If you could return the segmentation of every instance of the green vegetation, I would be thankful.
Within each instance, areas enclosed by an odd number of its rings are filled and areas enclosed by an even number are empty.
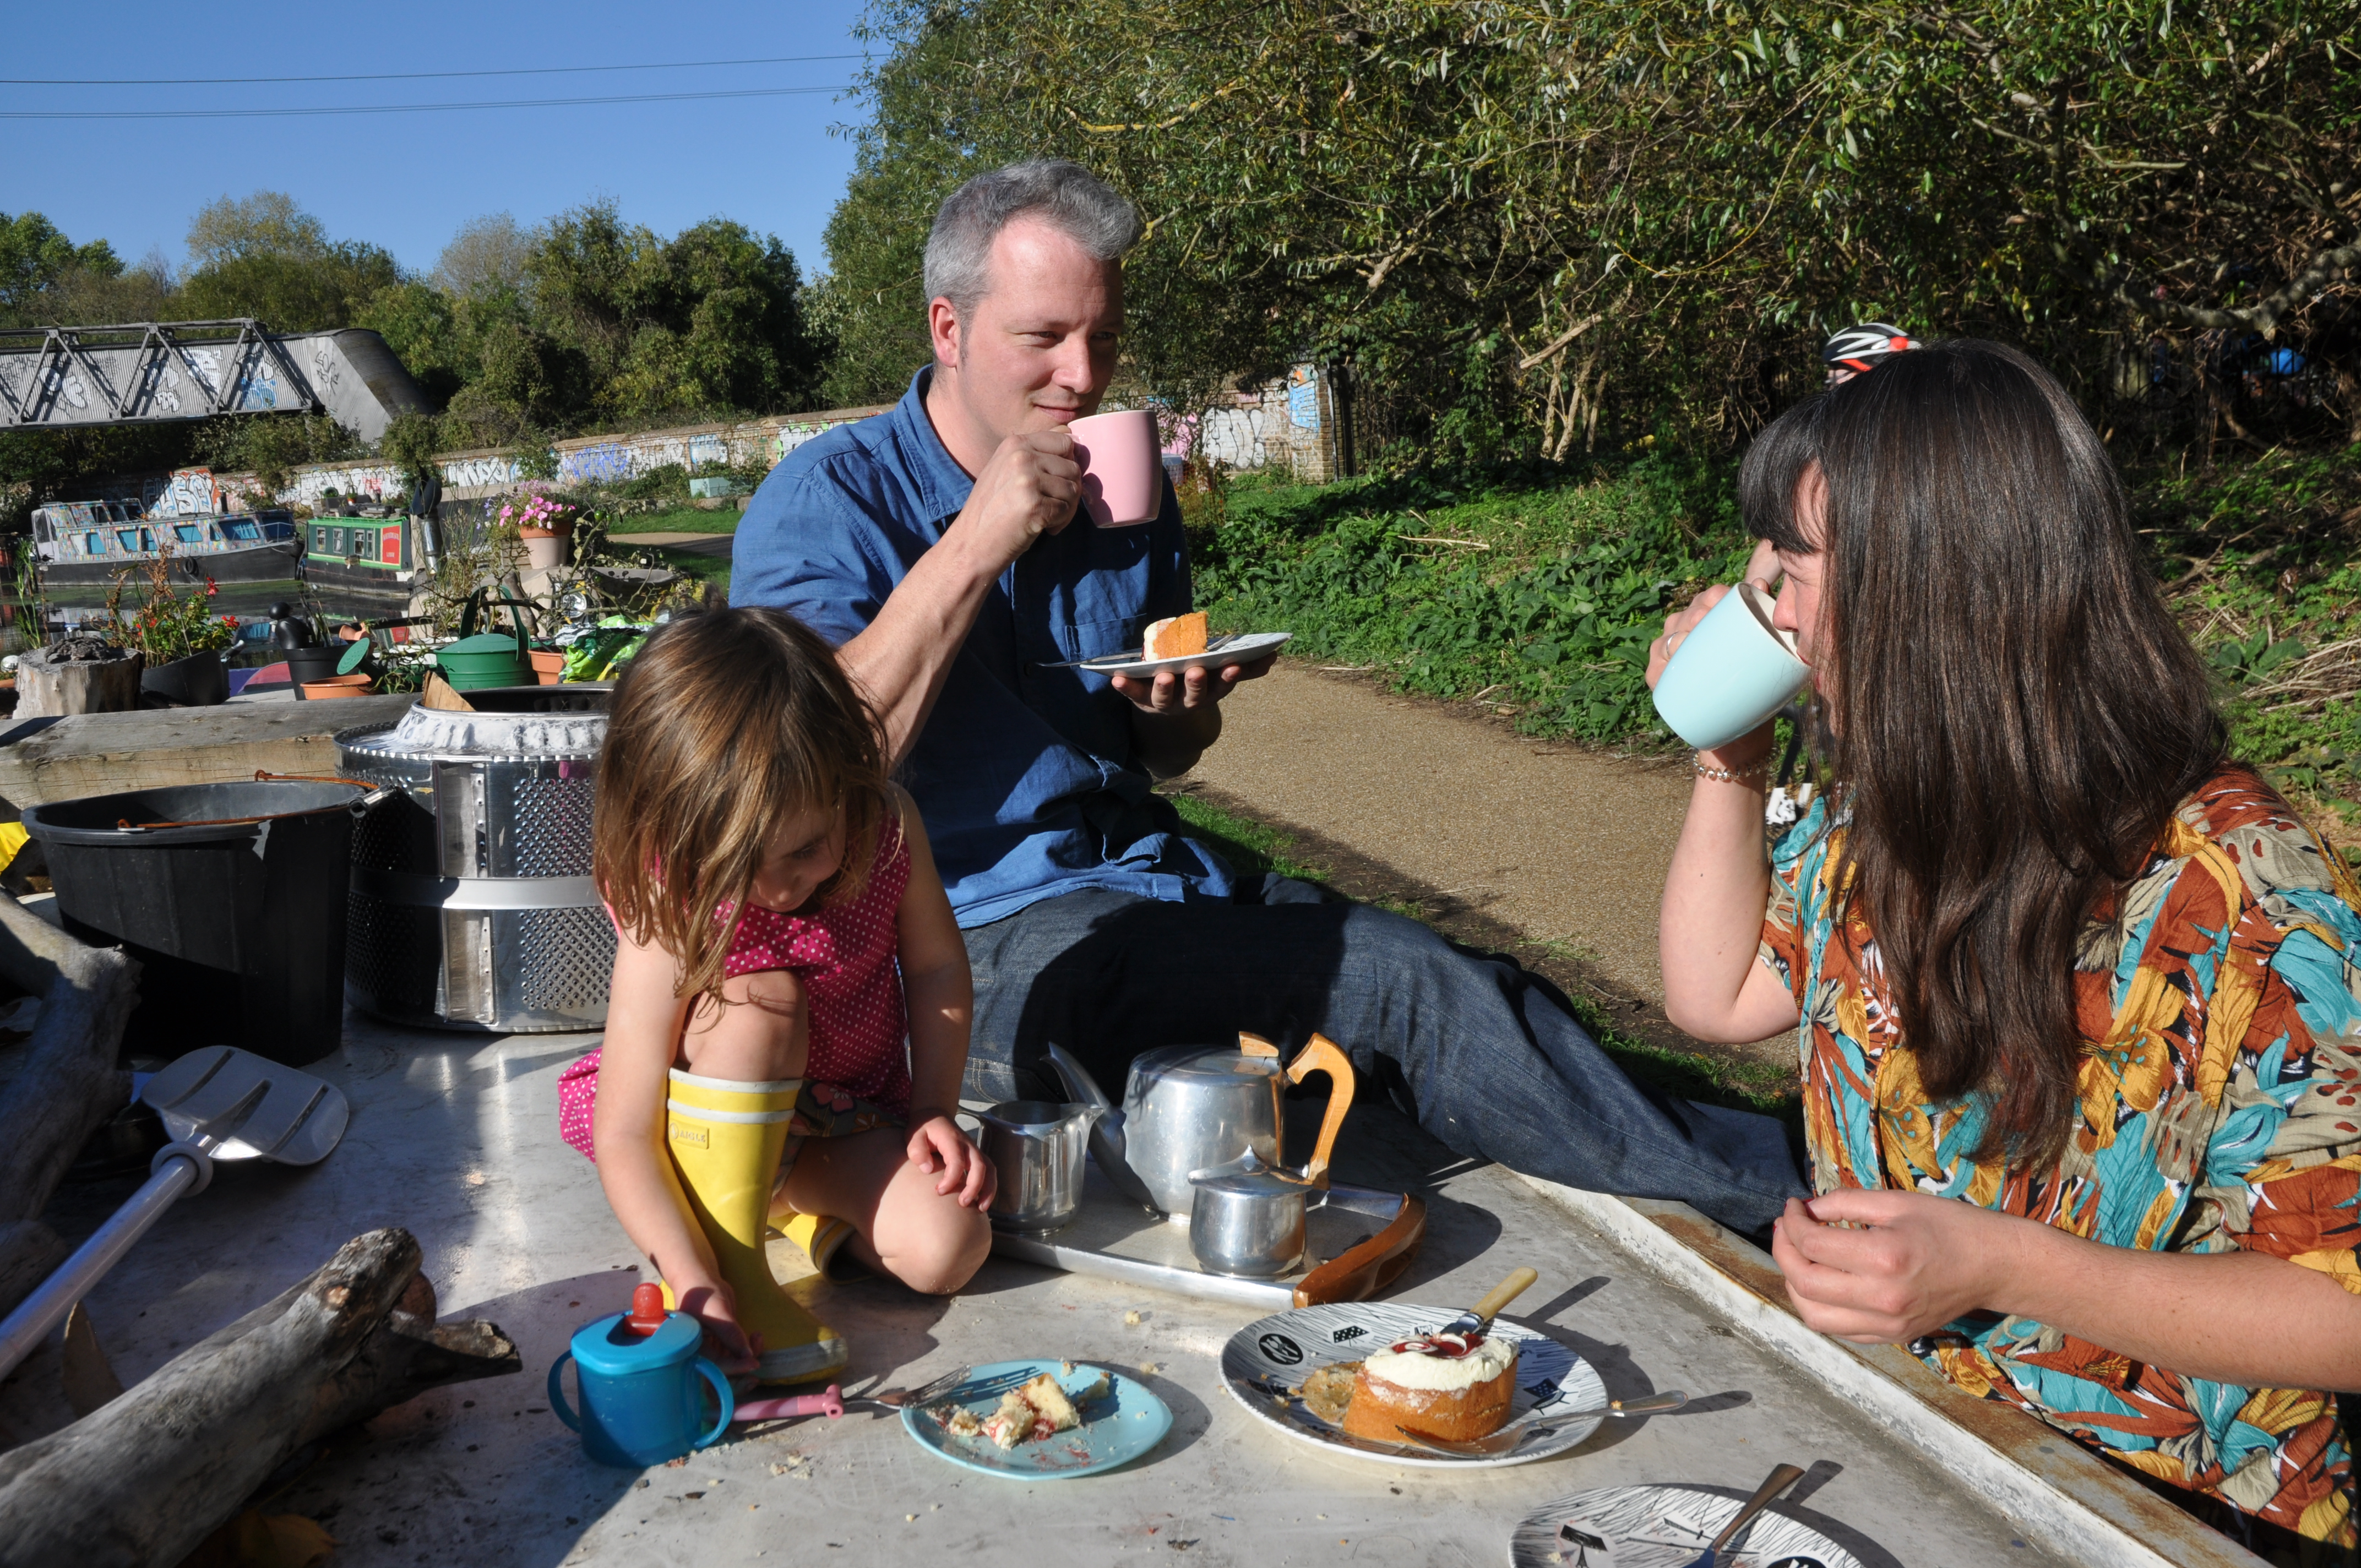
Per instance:
[[[1640,1039],[1620,1029],[1574,986],[1563,988],[1576,1015],[1606,1051],[1634,1078],[1686,1098],[1797,1119],[1800,1112],[1792,1069],[1748,1059],[1675,1049]],[[1271,872],[1326,887],[1332,879],[1323,868],[1303,858],[1290,835],[1183,792],[1170,795],[1191,835],[1213,846],[1235,871],[1253,876]],[[1529,942],[1517,956],[1529,964],[1563,955],[1553,950],[1558,944]],[[1420,919],[1420,911],[1396,904],[1385,904],[1396,913]]]
[[[656,532],[688,532],[727,534],[735,532],[742,514],[732,504],[719,510],[708,511],[688,507],[617,517],[607,522],[608,533],[614,535]]]
[[[1816,343],[1828,327],[1870,316],[2019,342],[2061,374],[2101,423],[2144,445],[2246,431],[2361,439],[2361,344],[2349,330],[2361,115],[2355,0],[2230,0],[2192,9],[2155,0],[1977,0],[1929,8],[1912,0],[1709,0],[1699,5],[1477,5],[1437,0],[1342,7],[1312,0],[876,0],[857,172],[829,233],[834,399],[896,392],[918,356],[920,225],[910,221],[966,174],[1016,156],[1069,155],[1106,174],[1142,206],[1150,231],[1126,276],[1132,373],[1186,412],[1228,379],[1311,358],[1350,368],[1367,454],[1449,461],[1620,451],[1644,433],[1722,451],[1817,381]],[[2310,356],[2306,396],[2281,400],[2239,385],[2271,335]]]
[[[1549,467],[1428,471],[1311,488],[1246,481],[1231,487],[1224,522],[1194,537],[1200,599],[1223,630],[1290,629],[1299,656],[1368,667],[1399,689],[1483,703],[1530,733],[1642,747],[1670,743],[1647,701],[1642,677],[1647,647],[1667,613],[1708,583],[1735,579],[1751,547],[1736,520],[1729,469],[1643,455],[1568,477]],[[2236,752],[2269,771],[2334,839],[2361,841],[2361,640],[2352,623],[2361,601],[2361,444],[2313,455],[2274,453],[2202,473],[2159,465],[2131,474],[2136,523],[2156,546],[2159,574],[2175,610],[2219,678]]]

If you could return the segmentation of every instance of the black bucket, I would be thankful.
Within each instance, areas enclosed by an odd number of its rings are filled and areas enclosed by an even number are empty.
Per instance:
[[[97,944],[121,943],[143,965],[139,1002],[126,1028],[126,1053],[170,1057],[210,1044],[231,1044],[291,1066],[312,1062],[341,1044],[350,849],[357,806],[368,793],[358,784],[287,781],[183,785],[50,803],[24,811],[24,828],[45,847],[65,928]]]

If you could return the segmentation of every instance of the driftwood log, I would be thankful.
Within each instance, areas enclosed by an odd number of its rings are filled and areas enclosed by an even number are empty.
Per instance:
[[[137,1001],[140,965],[118,948],[91,947],[28,912],[14,898],[0,894],[0,973],[43,1001],[29,1040],[11,1052],[19,1059],[0,1092],[0,1315],[12,1308],[38,1283],[59,1258],[57,1238],[37,1221],[61,1178],[93,1132],[129,1101],[129,1076],[115,1065],[126,1021]]]
[[[256,1489],[303,1445],[441,1385],[520,1372],[517,1348],[489,1321],[434,1322],[434,1289],[420,1270],[420,1245],[407,1231],[390,1227],[357,1236],[310,1277],[171,1360],[149,1377],[73,1425],[0,1455],[0,1568],[170,1568],[242,1507]]]

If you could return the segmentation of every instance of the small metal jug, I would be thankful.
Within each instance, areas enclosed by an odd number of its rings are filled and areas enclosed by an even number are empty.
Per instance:
[[[1353,1101],[1356,1080],[1349,1059],[1334,1042],[1316,1033],[1284,1069],[1273,1044],[1251,1034],[1240,1034],[1238,1047],[1177,1046],[1144,1053],[1131,1062],[1122,1113],[1105,1116],[1094,1140],[1101,1162],[1124,1195],[1146,1202],[1177,1223],[1189,1219],[1194,1200],[1191,1174],[1214,1168],[1283,1168],[1280,1102],[1284,1086],[1320,1070],[1331,1076],[1330,1096],[1313,1151],[1299,1174],[1304,1180],[1323,1186],[1334,1143]],[[1104,1099],[1082,1066],[1060,1048],[1050,1047],[1049,1058],[1075,1098],[1104,1107]]]
[[[1270,1170],[1201,1170],[1191,1177],[1194,1195],[1190,1215],[1190,1240],[1192,1252],[1205,1270],[1221,1275],[1267,1277],[1287,1273],[1301,1259],[1306,1247],[1308,1202],[1317,1190],[1301,1181]]]
[[[998,1188],[990,1208],[991,1223],[997,1228],[1027,1234],[1053,1231],[1071,1222],[1081,1201],[1088,1135],[1097,1113],[1088,1105],[1037,1101],[1002,1102],[974,1113],[983,1126],[981,1149],[998,1173]]]
[[[695,1316],[664,1309],[660,1286],[644,1282],[634,1288],[632,1310],[599,1319],[579,1330],[549,1370],[547,1389],[552,1408],[567,1426],[581,1433],[585,1452],[596,1462],[620,1468],[642,1469],[668,1463],[718,1442],[735,1414],[734,1394],[717,1365],[698,1354],[704,1330]],[[569,1360],[576,1364],[581,1407],[578,1416],[565,1399],[561,1374]],[[709,1385],[719,1402],[718,1415],[709,1427],[703,1426],[703,1387]]]

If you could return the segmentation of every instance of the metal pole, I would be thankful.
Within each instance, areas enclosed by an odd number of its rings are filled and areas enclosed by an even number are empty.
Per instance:
[[[15,1368],[140,1236],[189,1189],[203,1185],[207,1162],[203,1151],[175,1144],[159,1152],[154,1175],[55,1272],[0,1323],[0,1378]]]

